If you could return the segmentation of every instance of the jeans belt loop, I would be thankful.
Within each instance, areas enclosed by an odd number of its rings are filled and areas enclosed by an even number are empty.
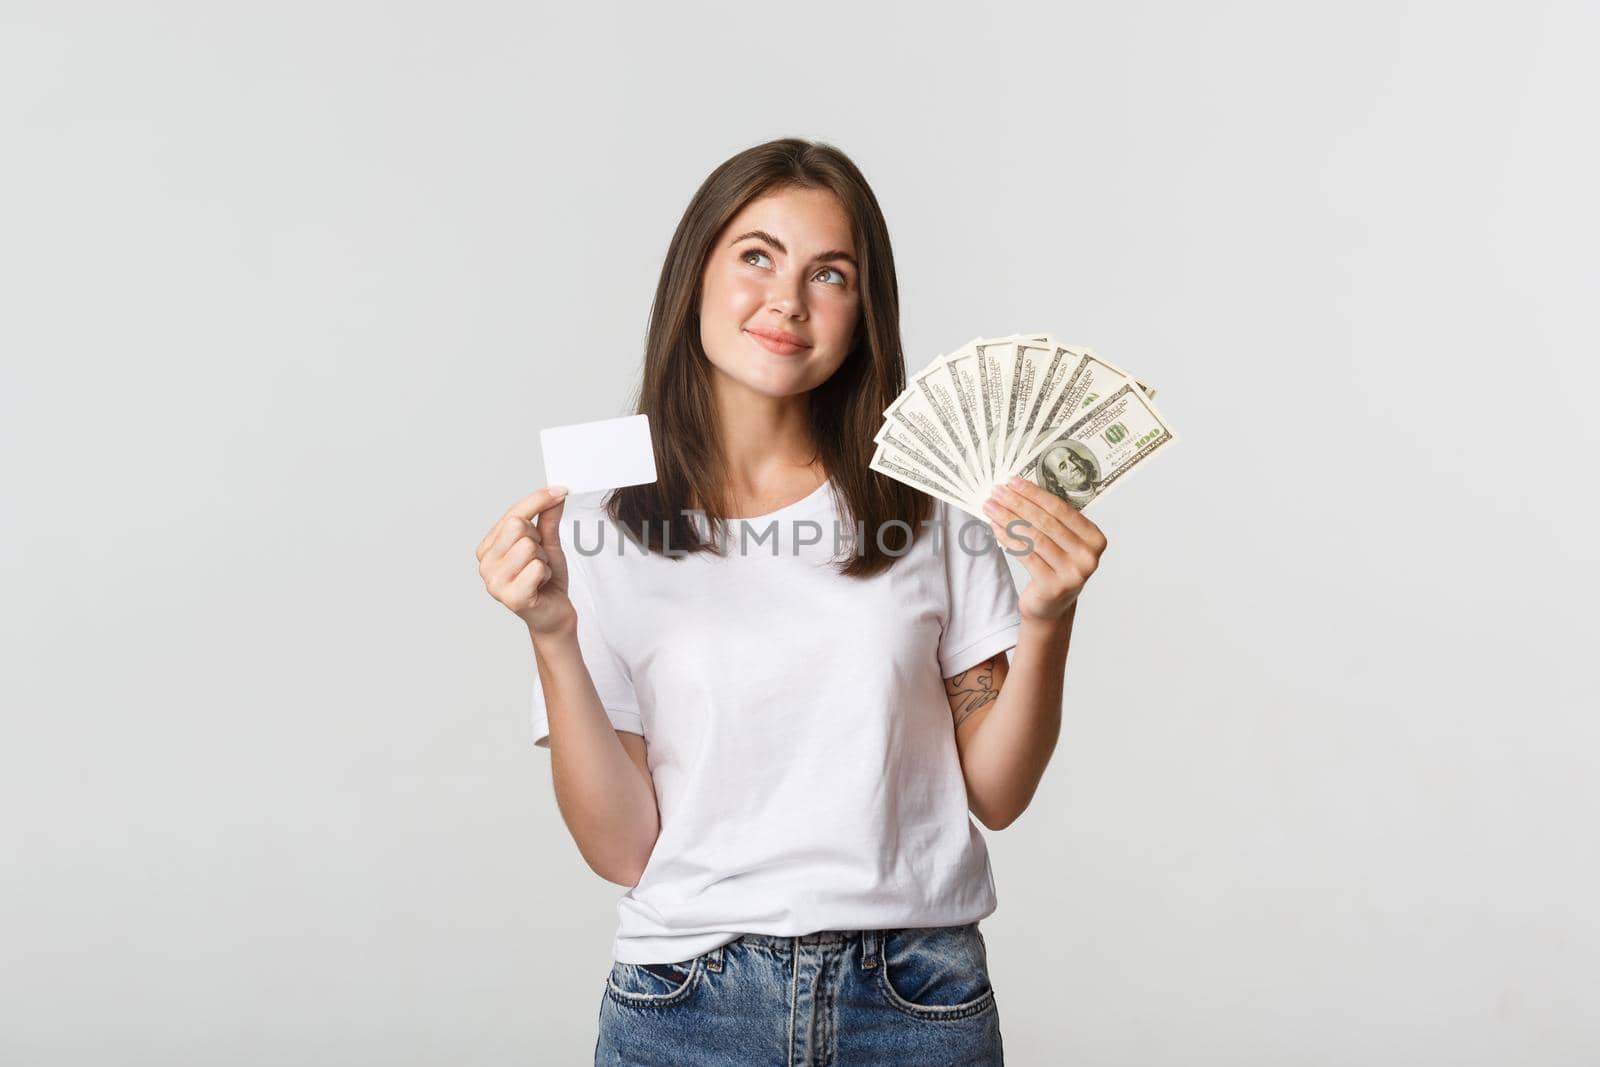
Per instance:
[[[877,967],[880,952],[881,940],[880,932],[875,930],[868,930],[863,932],[862,941],[862,956],[861,967],[866,971]]]

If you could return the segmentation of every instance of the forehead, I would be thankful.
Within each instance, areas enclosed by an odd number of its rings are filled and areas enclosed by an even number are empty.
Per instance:
[[[786,188],[768,192],[751,201],[730,221],[721,238],[725,241],[750,230],[764,230],[783,242],[791,255],[818,250],[842,250],[855,254],[849,216],[839,199],[826,189]]]

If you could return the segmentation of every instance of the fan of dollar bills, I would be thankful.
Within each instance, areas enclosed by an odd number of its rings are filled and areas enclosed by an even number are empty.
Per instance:
[[[982,506],[992,487],[1017,474],[1041,486],[1083,511],[1178,437],[1152,402],[1156,391],[1086,347],[1064,344],[1043,333],[992,338],[977,338],[912,375],[910,384],[886,411],[870,468],[943,500],[987,522]]]

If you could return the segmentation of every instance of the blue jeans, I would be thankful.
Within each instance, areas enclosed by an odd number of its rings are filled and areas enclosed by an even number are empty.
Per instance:
[[[946,927],[826,931],[795,937],[750,934],[687,961],[663,964],[630,964],[613,961],[601,1000],[596,1065],[703,1065],[707,1067],[792,1067],[875,1065],[1003,1065],[1002,1044],[995,994],[989,979],[984,940],[976,922]]]

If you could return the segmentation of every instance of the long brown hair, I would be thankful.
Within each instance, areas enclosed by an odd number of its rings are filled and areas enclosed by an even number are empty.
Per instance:
[[[614,490],[604,503],[606,512],[638,545],[671,556],[718,549],[715,539],[726,522],[723,491],[726,481],[709,362],[700,341],[698,315],[701,280],[718,234],[751,201],[778,188],[797,187],[831,190],[850,217],[859,265],[861,309],[849,354],[829,379],[809,392],[810,426],[820,460],[836,488],[843,524],[840,540],[855,544],[839,574],[864,578],[889,568],[924,530],[933,508],[932,498],[868,468],[883,412],[905,387],[905,368],[899,329],[898,286],[886,223],[876,198],[856,165],[835,146],[785,137],[745,149],[713,169],[691,199],[669,243],[650,314],[643,371],[633,408],[650,419],[658,481]],[[710,525],[711,538],[703,538],[685,511],[697,507]],[[832,543],[833,531],[826,531],[823,543]]]

